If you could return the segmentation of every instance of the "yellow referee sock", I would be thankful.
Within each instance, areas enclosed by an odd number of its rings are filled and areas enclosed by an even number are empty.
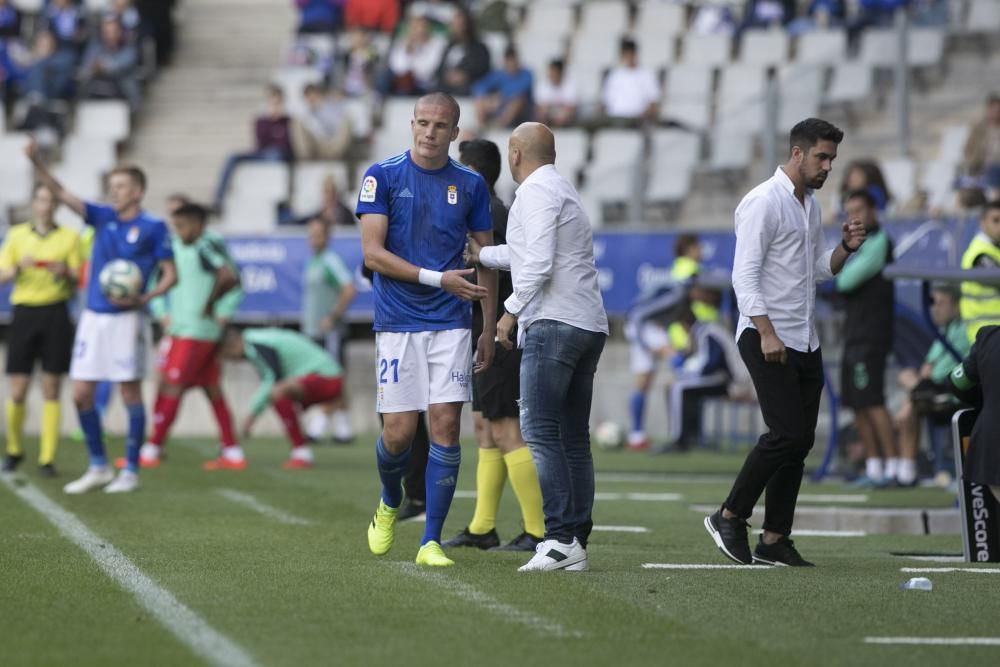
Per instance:
[[[542,498],[536,468],[529,449],[525,446],[508,453],[504,457],[510,481],[521,508],[525,531],[535,537],[543,537],[545,533],[544,515],[542,508]]]
[[[478,459],[476,479],[477,489],[476,505],[473,518],[468,527],[469,532],[479,535],[487,533],[494,529],[497,511],[507,474],[503,456],[499,449],[480,449],[478,451]]]
[[[22,444],[23,428],[26,412],[26,408],[24,403],[18,404],[9,398],[5,405],[5,412],[7,428],[6,453],[12,456],[18,456],[22,455]]]
[[[45,465],[53,462],[59,440],[61,419],[59,401],[45,401],[43,404],[40,440],[40,446],[39,465]]]

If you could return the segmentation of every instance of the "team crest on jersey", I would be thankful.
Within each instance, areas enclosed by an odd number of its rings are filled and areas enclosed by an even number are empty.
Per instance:
[[[453,185],[449,185],[447,193],[447,200],[450,205],[456,205],[458,200],[457,186]]]
[[[369,203],[375,202],[377,186],[377,179],[373,176],[367,176],[363,182],[359,198],[360,202]]]
[[[127,243],[133,244],[137,241],[139,237],[140,231],[137,227],[132,227],[128,232],[126,236]]]

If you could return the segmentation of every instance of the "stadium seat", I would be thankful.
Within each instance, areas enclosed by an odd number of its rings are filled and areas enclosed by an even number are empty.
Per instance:
[[[708,165],[709,171],[722,171],[743,170],[749,167],[753,157],[754,140],[753,135],[745,132],[728,132],[724,130],[712,133],[712,139]]]
[[[639,60],[642,65],[656,70],[660,70],[673,64],[676,60],[676,49],[677,45],[675,37],[652,31],[638,32],[635,36],[638,48]]]
[[[658,160],[654,159],[653,168],[648,186],[646,190],[646,200],[652,202],[682,202],[690,192],[692,170],[688,166],[676,164],[665,158]]]
[[[124,101],[114,100],[91,100],[78,102],[76,108],[74,131],[77,136],[100,137],[116,142],[121,142],[129,137],[131,128],[129,107]]]
[[[728,66],[722,70],[717,100],[716,125],[731,130],[741,130],[751,132],[758,132],[763,128],[766,99],[766,70],[763,66],[738,64]]]
[[[778,69],[778,114],[777,125],[779,133],[784,133],[802,119],[818,116],[826,69],[817,65],[790,65]]]
[[[285,163],[277,162],[251,162],[238,165],[236,169],[229,192],[229,198],[234,199],[250,198],[256,200],[265,200],[275,203],[287,199],[289,192],[289,168]]]
[[[587,163],[587,136],[584,130],[578,129],[557,129],[553,131],[555,140],[556,156],[556,166],[562,174],[574,183],[578,182],[578,173]],[[501,145],[501,154],[506,156],[506,145]]]
[[[464,130],[474,130],[478,128],[478,121],[475,106],[475,99],[472,97],[456,97],[460,110],[460,115],[459,126]],[[411,103],[410,115],[412,118],[412,105]]]
[[[497,144],[501,154],[501,171],[497,182],[495,186],[495,190],[499,198],[509,206],[513,201],[515,192],[517,185],[513,179],[506,159],[508,143],[511,131],[501,129],[499,130],[493,130],[487,133],[483,137]],[[557,167],[559,160],[559,144],[557,139],[556,147],[557,153]]]
[[[509,37],[505,33],[497,32],[483,32],[480,37],[490,52],[491,66],[495,68],[502,64],[505,51],[510,41]]]
[[[618,129],[607,129],[596,132],[593,141],[593,158],[587,170],[586,189],[601,202],[624,201],[630,200],[635,196],[643,162],[643,136],[639,131]]]
[[[32,165],[23,152],[29,138],[27,134],[16,133],[0,135],[0,197],[0,209],[10,205],[21,205],[30,201],[34,178]]]
[[[713,76],[711,67],[706,66],[678,65],[668,70],[663,102],[660,106],[660,119],[674,121],[691,128],[704,129],[710,125],[710,106]]]
[[[532,2],[528,8],[528,13],[524,23],[518,32],[540,36],[545,35],[552,41],[563,38],[572,31],[574,23],[574,13],[572,5],[565,3],[551,2]]]
[[[724,65],[730,61],[731,39],[729,35],[713,34],[704,35],[690,34],[683,39],[682,50],[682,62],[689,65],[718,66]]]
[[[881,167],[889,190],[896,206],[904,205],[915,195],[916,175],[915,163],[910,158],[894,158],[881,160]]]
[[[62,149],[63,164],[92,168],[98,174],[105,174],[114,167],[117,161],[117,157],[114,143],[106,138],[101,137],[72,135],[64,141]]]
[[[585,108],[592,108],[600,102],[605,73],[603,69],[585,66],[570,65],[567,70],[567,78],[575,84],[578,97],[578,104]]]
[[[972,0],[965,20],[965,32],[976,34],[988,34],[1000,31],[1000,4],[995,0]]]
[[[944,30],[933,28],[913,28],[909,31],[907,47],[907,63],[914,67],[935,67],[941,65],[944,58],[944,51],[946,34]]]
[[[894,29],[868,29],[862,32],[858,57],[859,61],[872,67],[881,68],[890,68],[897,62],[899,51],[898,37]]]
[[[686,30],[686,8],[680,3],[665,2],[661,0],[646,0],[638,5],[638,12],[635,25],[637,35],[657,35],[662,39],[669,36],[681,35]]]
[[[285,107],[290,116],[296,116],[304,111],[303,89],[308,84],[322,82],[323,75],[320,70],[311,67],[290,66],[281,68],[272,75],[272,82],[283,90]]]
[[[957,170],[956,163],[941,159],[925,163],[921,171],[919,186],[922,191],[926,194],[928,207],[932,209],[947,210],[951,208],[954,200],[954,183]]]
[[[816,30],[804,33],[798,40],[796,61],[803,64],[829,65],[833,63],[843,62],[847,56],[847,35],[845,30]]]
[[[292,208],[295,213],[301,215],[318,210],[322,204],[322,185],[328,175],[332,175],[342,199],[344,193],[353,194],[349,184],[348,170],[345,162],[310,162],[298,163],[294,169],[293,182]]]
[[[609,39],[608,33],[596,34],[579,33],[575,36],[571,47],[568,62],[569,66],[577,75],[576,81],[580,82],[580,77],[594,75],[599,79],[606,70],[618,63],[619,59],[619,39]],[[643,52],[639,51],[639,64],[645,64]]]
[[[36,14],[40,13],[45,5],[46,0],[13,0],[13,6],[22,12],[30,14]]]
[[[701,154],[701,139],[697,133],[674,129],[656,129],[652,138],[652,154],[654,163],[668,163],[688,168],[694,167],[700,162]]]
[[[576,35],[603,36],[604,41],[617,41],[608,39],[608,36],[620,35],[626,32],[628,28],[628,7],[626,3],[619,0],[591,0],[581,5],[581,21]]]
[[[854,103],[865,99],[870,96],[873,86],[873,72],[871,66],[866,63],[858,62],[840,62],[833,67],[833,75],[824,102],[833,104]]]
[[[86,201],[95,201],[100,200],[103,192],[103,173],[92,164],[84,162],[69,162],[65,160],[53,169],[53,175],[62,183],[65,188],[76,196]]]
[[[94,13],[100,13],[110,9],[112,5],[111,0],[84,0],[83,4],[87,11]]]
[[[937,160],[942,162],[946,162],[952,164],[959,164],[963,159],[964,148],[971,128],[967,125],[955,125],[953,126],[947,126],[943,129],[938,149]]]
[[[566,58],[566,33],[557,32],[556,34],[519,32],[516,36],[516,48],[522,65],[532,70],[538,75],[545,71],[545,68],[553,58]]]
[[[763,66],[775,66],[788,61],[789,40],[786,32],[780,29],[773,30],[749,30],[743,34],[740,52],[740,62],[746,64],[753,64]]]
[[[230,197],[226,203],[219,231],[225,234],[256,234],[273,232],[276,220],[276,213],[275,202],[265,198],[260,199],[247,196]]]
[[[357,140],[367,140],[370,136],[372,132],[372,105],[368,98],[344,98],[344,106],[347,114],[351,121],[352,127],[352,135]]]

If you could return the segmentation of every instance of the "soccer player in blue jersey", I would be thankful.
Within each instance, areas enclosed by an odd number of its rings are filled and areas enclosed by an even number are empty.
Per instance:
[[[462,406],[471,396],[471,371],[482,372],[492,363],[497,325],[488,317],[472,356],[470,300],[482,300],[484,313],[496,312],[497,277],[494,271],[478,269],[477,285],[465,280],[475,269],[464,269],[463,253],[468,233],[479,243],[493,244],[489,189],[480,175],[448,157],[448,148],[458,135],[459,106],[451,96],[437,92],[417,99],[411,124],[413,148],[368,168],[357,201],[365,263],[374,273],[377,393],[377,409],[385,423],[375,448],[383,494],[368,531],[369,549],[376,555],[386,554],[392,546],[397,513],[403,498],[401,483],[420,411],[429,414],[431,443],[426,472],[426,526],[416,563],[443,567],[454,564],[440,548],[441,531],[453,497],[460,463],[459,428]]]
[[[145,435],[145,416],[140,384],[145,373],[147,329],[143,308],[150,300],[167,292],[177,282],[170,237],[165,222],[146,213],[141,206],[146,183],[144,174],[137,166],[116,167],[108,176],[108,206],[85,202],[67,191],[49,172],[39,157],[33,141],[25,150],[40,179],[60,201],[83,218],[95,230],[90,262],[90,280],[87,287],[86,305],[77,327],[70,370],[74,398],[90,458],[90,466],[84,475],[63,488],[67,494],[80,494],[102,487],[109,493],[131,492],[138,488],[139,451]],[[116,478],[106,458],[100,417],[95,408],[95,388],[99,381],[119,382],[129,422],[126,450],[126,465]],[[126,259],[136,264],[142,272],[142,284],[147,285],[154,270],[159,268],[159,279],[153,289],[134,297],[110,299],[102,291],[98,277],[106,264],[117,259]]]

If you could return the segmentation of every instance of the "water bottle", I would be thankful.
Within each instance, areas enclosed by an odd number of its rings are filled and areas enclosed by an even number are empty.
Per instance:
[[[933,591],[933,585],[929,578],[921,577],[914,577],[903,583],[900,587],[904,590],[910,590]]]

